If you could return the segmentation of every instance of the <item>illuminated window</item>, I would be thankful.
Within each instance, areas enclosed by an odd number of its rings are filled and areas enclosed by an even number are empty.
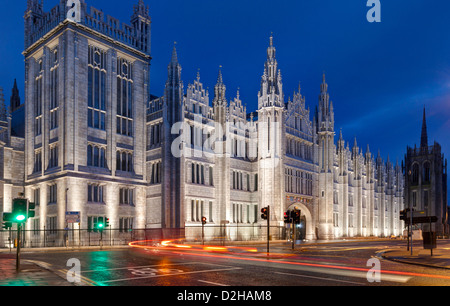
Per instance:
[[[88,202],[97,203],[104,203],[103,197],[104,193],[104,186],[96,184],[88,184]]]
[[[118,71],[117,74],[117,133],[122,135],[129,136],[133,136],[133,92],[132,69],[132,63],[118,57],[117,62]]]
[[[103,51],[95,47],[90,46],[88,54],[89,59],[88,70],[88,127],[105,130],[106,124],[106,52]]]
[[[58,72],[59,68],[58,53],[57,47],[53,52],[54,57],[54,61],[51,69],[50,70],[50,125],[50,129],[54,129],[58,127],[58,120],[59,100],[59,90],[58,86],[59,82],[58,77],[59,79]]]
[[[121,217],[123,218],[119,218],[119,232],[122,233],[131,231],[133,228],[134,219],[131,217]]]
[[[42,98],[43,92],[43,68],[42,59],[39,63],[40,70],[39,68],[39,70],[38,75],[35,80],[34,86],[35,102],[34,100],[35,130],[35,136],[41,135],[42,133],[43,117],[43,102]]]
[[[129,172],[133,172],[133,153],[126,151],[117,151],[116,154],[116,169],[120,171]]]
[[[119,193],[119,204],[124,205],[128,205],[133,206],[134,204],[134,189],[130,188],[120,188]]]
[[[87,166],[94,167],[103,168],[107,168],[106,153],[106,148],[97,145],[91,144],[89,144],[87,148]]]

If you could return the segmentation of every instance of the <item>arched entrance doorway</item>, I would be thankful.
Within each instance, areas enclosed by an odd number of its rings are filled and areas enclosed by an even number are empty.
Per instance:
[[[313,227],[312,216],[308,208],[304,204],[300,203],[294,203],[289,205],[286,211],[289,213],[294,210],[300,210],[301,214],[300,215],[300,224],[296,226],[295,231],[296,240],[314,240],[315,238]],[[291,234],[292,232],[292,224],[289,227]]]

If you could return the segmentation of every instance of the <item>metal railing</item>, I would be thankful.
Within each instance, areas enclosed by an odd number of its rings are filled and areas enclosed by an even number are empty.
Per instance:
[[[154,240],[155,241],[171,239],[179,239],[180,241],[197,242],[201,241],[210,244],[224,244],[232,242],[254,242],[267,240],[267,227],[256,225],[251,225],[234,224],[230,225],[207,225],[202,229],[202,225],[194,226],[188,226],[183,229],[134,229],[124,230],[108,228],[100,232],[92,230],[83,229],[55,230],[22,230],[21,239],[21,248],[46,248],[61,247],[74,248],[104,246],[102,247],[125,246],[134,241]],[[16,248],[17,244],[17,230],[13,229],[0,231],[0,249]],[[270,240],[286,239],[287,232],[285,227],[273,226],[270,229]]]

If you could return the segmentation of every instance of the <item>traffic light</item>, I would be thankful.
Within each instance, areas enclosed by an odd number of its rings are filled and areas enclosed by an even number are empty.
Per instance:
[[[13,217],[11,213],[3,213],[2,221],[2,228],[4,229],[8,229],[12,228],[12,223]]]
[[[289,212],[285,212],[284,215],[284,223],[289,224],[291,223],[291,220]]]
[[[104,230],[105,226],[104,218],[102,217],[98,217],[96,227],[97,230],[102,231]]]
[[[35,216],[35,210],[34,212],[36,205],[36,204],[32,202],[29,202],[28,205],[28,215],[27,213],[28,218],[34,218]]]
[[[400,220],[405,221],[405,222],[409,220],[408,215],[410,211],[414,211],[416,210],[409,208],[407,208],[401,211],[400,212]]]
[[[267,220],[268,218],[268,208],[266,207],[264,208],[262,208],[261,211],[261,217],[263,220]]]
[[[22,199],[18,198],[13,200],[13,212],[12,210],[13,219],[12,221],[16,223],[25,223],[27,219],[28,215],[28,200],[26,199]]]
[[[5,222],[11,222],[13,221],[13,217],[12,213],[3,213],[3,216],[2,221]]]
[[[109,218],[105,218],[105,228],[110,226],[110,219]]]
[[[293,212],[292,210],[292,215],[293,223],[296,224],[300,224],[301,216],[301,211],[299,210],[294,210]]]
[[[12,229],[12,222],[2,222],[2,228],[6,230],[10,229],[11,227]]]
[[[400,212],[400,220],[405,221],[406,221],[407,217],[407,210],[403,210],[401,211]]]

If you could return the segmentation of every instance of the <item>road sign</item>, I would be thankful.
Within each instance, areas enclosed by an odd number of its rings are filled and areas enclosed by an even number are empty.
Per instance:
[[[421,216],[423,217],[413,217],[412,220],[412,224],[432,223],[436,223],[438,220],[439,219],[435,216],[429,216],[431,217],[425,216]],[[411,218],[407,218],[405,221],[406,224],[409,224],[411,220],[409,219]]]
[[[68,224],[71,223],[80,223],[80,212],[66,212],[66,221]]]

